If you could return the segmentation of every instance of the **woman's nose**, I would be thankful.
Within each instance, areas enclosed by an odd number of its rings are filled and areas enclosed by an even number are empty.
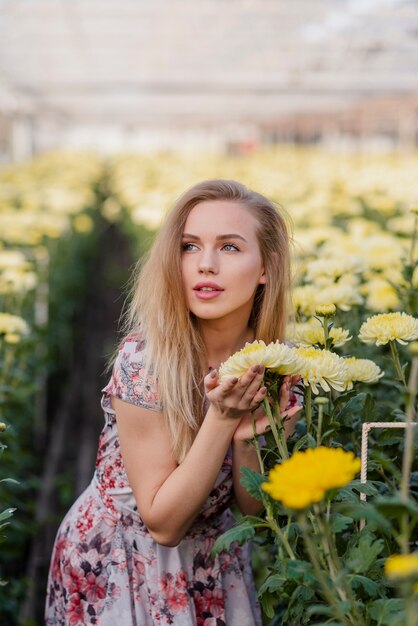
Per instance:
[[[217,273],[218,269],[218,265],[215,252],[209,250],[205,250],[200,257],[199,262],[199,271],[202,273]]]

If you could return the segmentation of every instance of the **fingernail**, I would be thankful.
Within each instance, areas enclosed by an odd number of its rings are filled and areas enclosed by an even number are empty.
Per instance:
[[[211,379],[212,378],[215,378],[217,374],[217,373],[216,369],[213,369],[210,374]]]
[[[253,373],[258,373],[259,369],[259,365],[254,365],[253,367],[252,365],[252,369],[251,367]]]
[[[231,383],[234,384],[236,384],[238,380],[239,379],[235,377],[231,379]]]
[[[267,389],[266,387],[262,387],[260,390],[260,393],[265,394],[267,390]]]
[[[263,365],[259,365],[258,372],[260,374],[264,373],[264,367]]]

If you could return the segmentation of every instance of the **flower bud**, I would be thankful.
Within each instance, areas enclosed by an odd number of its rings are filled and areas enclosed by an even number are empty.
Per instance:
[[[4,432],[5,431],[7,427],[5,423],[4,422],[0,422],[0,432]]]
[[[322,396],[319,396],[314,399],[314,403],[318,405],[323,405],[323,406],[327,405],[329,401],[328,400],[326,397]]]
[[[317,316],[324,317],[328,317],[333,316],[336,312],[336,307],[334,304],[330,303],[328,304],[323,304],[317,305],[315,309],[315,313]]]

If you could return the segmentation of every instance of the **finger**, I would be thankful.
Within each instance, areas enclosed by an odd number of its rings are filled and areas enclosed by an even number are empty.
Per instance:
[[[264,399],[266,397],[267,389],[265,386],[264,386],[257,390],[256,390],[255,394],[253,398],[253,403],[256,408]],[[263,412],[261,420],[262,419],[266,416]]]
[[[241,377],[237,386],[237,391],[241,392],[241,399],[247,400],[253,398],[259,389],[261,383],[264,375],[265,367],[260,365],[253,366]]]
[[[219,386],[220,388],[221,395],[224,397],[228,395],[236,386],[238,381],[238,377],[234,377],[232,378],[228,378],[222,381]]]
[[[290,377],[286,376],[280,389],[279,399],[280,397],[279,404],[279,408],[281,413],[285,411],[289,401],[290,395],[290,391],[291,381]]]
[[[217,370],[216,369],[212,369],[210,373],[205,376],[204,381],[204,387],[206,392],[210,391],[216,387],[219,383],[219,379]]]
[[[300,374],[296,374],[291,377],[291,387],[295,386],[296,384],[300,382],[301,378],[301,376]]]

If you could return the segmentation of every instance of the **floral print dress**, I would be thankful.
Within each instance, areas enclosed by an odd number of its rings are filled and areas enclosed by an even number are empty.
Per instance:
[[[161,411],[156,390],[151,379],[144,376],[144,344],[140,337],[131,337],[120,347],[109,384],[103,389],[102,404],[105,420],[100,439],[95,472],[91,483],[72,506],[59,528],[52,556],[46,599],[46,626],[149,626],[162,625],[185,626],[260,626],[261,622],[251,570],[248,546],[236,546],[212,559],[211,551],[217,537],[233,523],[229,507],[232,501],[232,467],[230,453],[225,458],[215,484],[200,513],[179,545],[175,547],[162,546],[155,542],[141,519],[123,466],[115,416],[110,400],[112,395],[139,406],[155,411]]]

